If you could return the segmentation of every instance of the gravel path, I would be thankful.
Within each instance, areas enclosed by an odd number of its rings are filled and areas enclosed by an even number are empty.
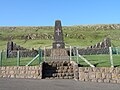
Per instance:
[[[83,82],[72,80],[64,80],[66,79],[62,80],[43,80],[27,79],[12,79],[4,78],[0,78],[0,90],[119,90],[120,88],[120,84],[116,84],[102,83],[85,82]]]

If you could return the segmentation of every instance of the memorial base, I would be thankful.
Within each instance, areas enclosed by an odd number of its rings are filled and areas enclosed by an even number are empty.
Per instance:
[[[54,50],[55,49],[60,48],[65,48],[65,43],[63,42],[54,42],[53,45]]]

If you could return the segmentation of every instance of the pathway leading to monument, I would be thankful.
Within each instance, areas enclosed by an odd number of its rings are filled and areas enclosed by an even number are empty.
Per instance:
[[[65,44],[64,42],[62,29],[61,22],[60,20],[56,20],[55,23],[54,38],[53,46],[51,50],[49,58],[47,55],[47,60],[45,57],[44,61],[45,60],[42,65],[43,69],[42,67],[42,78],[45,79],[47,78],[52,79],[50,78],[54,79],[52,78],[57,79],[74,79],[74,71],[73,66],[70,61],[70,56],[69,58],[68,53],[66,49],[65,48]],[[46,55],[45,53],[44,55]]]
[[[4,78],[0,78],[0,90],[119,90],[120,86],[119,84],[115,84],[103,83],[99,83],[87,82],[83,82],[72,80],[65,80],[67,79],[62,80],[56,79],[58,80],[42,80],[26,79],[12,79]]]

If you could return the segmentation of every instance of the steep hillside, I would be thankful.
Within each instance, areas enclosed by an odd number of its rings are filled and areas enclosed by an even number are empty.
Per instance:
[[[107,37],[111,38],[113,47],[114,46],[120,46],[120,24],[112,24],[108,25],[89,25],[71,26],[63,26],[64,37],[65,43],[74,46],[88,46],[96,44],[96,43],[101,41],[105,38]],[[0,50],[2,50],[6,48],[6,45],[7,41],[12,40],[18,44],[19,44],[24,47],[29,48],[33,48],[33,47],[37,49],[39,47],[50,46],[52,44],[53,40],[54,27],[52,26],[38,26],[36,27],[0,27]]]

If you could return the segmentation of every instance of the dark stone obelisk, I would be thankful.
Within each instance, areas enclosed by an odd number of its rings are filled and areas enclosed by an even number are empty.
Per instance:
[[[59,48],[65,48],[65,44],[63,38],[63,33],[62,29],[61,22],[60,20],[56,20],[55,23],[54,37],[53,48],[56,48],[54,49]]]

